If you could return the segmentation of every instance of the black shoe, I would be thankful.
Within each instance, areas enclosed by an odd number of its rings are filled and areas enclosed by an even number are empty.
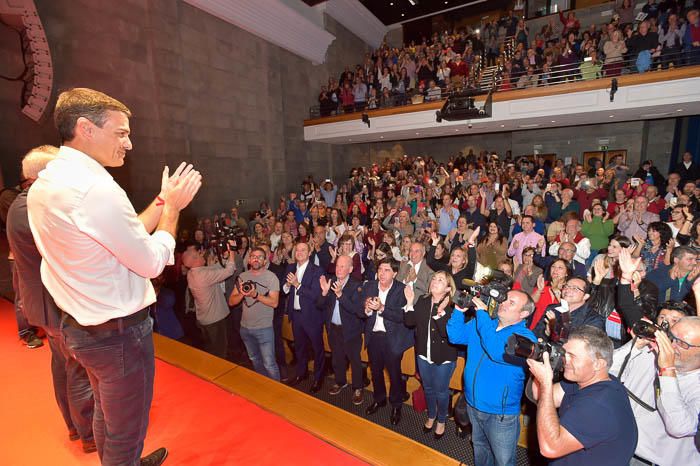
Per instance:
[[[403,396],[402,397],[402,402],[405,402],[409,400],[410,398],[410,394],[408,392],[404,392]]]
[[[69,428],[69,440],[71,441],[75,441],[81,438],[79,434],[75,428],[71,428],[70,430]]]
[[[294,378],[289,381],[289,386],[295,386],[308,379],[308,374],[303,375],[305,376],[298,376]]]
[[[369,406],[366,408],[365,413],[367,415],[371,415],[375,413],[379,410],[379,408],[386,406],[387,403],[385,399],[381,402],[374,402]]]
[[[363,388],[365,388],[369,386],[370,384],[371,383],[369,378],[364,378],[363,381]]]
[[[27,348],[32,349],[38,348],[43,346],[43,341],[39,338],[32,332],[28,332],[22,339],[25,343],[27,347]]]
[[[140,466],[159,466],[164,462],[168,455],[168,451],[164,448],[159,448],[148,455],[140,459]]]
[[[337,383],[333,385],[329,391],[329,395],[330,395],[334,396],[339,394],[344,388],[348,387],[348,383],[343,384],[339,384]]]
[[[314,393],[314,394],[320,391],[323,385],[323,381],[321,378],[320,380],[314,381],[310,389],[310,393]]]
[[[390,421],[392,425],[398,425],[401,419],[401,408],[399,407],[392,407],[390,418]]]
[[[94,439],[92,440],[82,440],[82,446],[83,452],[89,454],[97,451],[95,440]]]

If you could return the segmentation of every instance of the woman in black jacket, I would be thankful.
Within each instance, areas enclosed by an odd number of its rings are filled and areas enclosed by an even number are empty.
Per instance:
[[[456,366],[457,348],[449,343],[446,328],[454,308],[451,298],[455,295],[456,287],[451,275],[444,271],[438,271],[432,277],[429,288],[429,294],[420,297],[414,306],[406,305],[403,322],[409,327],[415,327],[416,339],[415,348],[417,364],[423,387],[428,411],[428,419],[423,428],[424,433],[430,432],[436,422],[434,437],[439,440],[444,434],[450,396],[449,383]],[[407,302],[413,303],[414,293],[412,286],[405,286],[404,291]]]

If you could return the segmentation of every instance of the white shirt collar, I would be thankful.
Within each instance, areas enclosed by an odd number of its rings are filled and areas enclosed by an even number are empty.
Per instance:
[[[58,157],[77,162],[85,166],[93,172],[110,178],[111,180],[113,177],[109,173],[99,162],[82,151],[66,146],[61,146],[58,153]]]

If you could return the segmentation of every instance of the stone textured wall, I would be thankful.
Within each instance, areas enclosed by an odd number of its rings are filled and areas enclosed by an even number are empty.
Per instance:
[[[261,200],[273,199],[283,191],[296,188],[303,174],[330,174],[332,159],[330,145],[303,142],[302,120],[308,117],[309,106],[316,103],[319,87],[331,74],[338,77],[345,63],[361,63],[368,46],[331,18],[326,15],[327,30],[337,37],[329,48],[327,63],[318,66],[187,4],[177,0],[35,0],[50,43],[55,70],[53,105],[59,90],[77,86],[96,88],[122,101],[134,112],[131,122],[134,148],[128,155],[126,165],[111,172],[131,197],[137,209],[146,205],[156,194],[163,165],[175,166],[182,160],[192,161],[204,176],[204,185],[191,210],[205,214],[229,207],[234,199],[244,199],[248,208],[255,209]],[[8,183],[16,182],[19,175],[17,168],[23,154],[37,144],[60,143],[49,116],[38,125],[20,114],[18,103],[20,84],[3,82],[0,86],[0,155],[2,170]],[[0,38],[0,64],[21,68],[19,49],[11,42],[12,35],[2,30]]]

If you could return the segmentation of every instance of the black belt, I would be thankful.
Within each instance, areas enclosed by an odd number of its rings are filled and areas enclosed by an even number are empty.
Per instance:
[[[147,318],[149,314],[149,308],[145,308],[130,315],[123,317],[111,319],[101,324],[84,326],[78,322],[69,314],[63,311],[64,321],[70,326],[92,332],[116,330],[120,330],[141,322]]]

